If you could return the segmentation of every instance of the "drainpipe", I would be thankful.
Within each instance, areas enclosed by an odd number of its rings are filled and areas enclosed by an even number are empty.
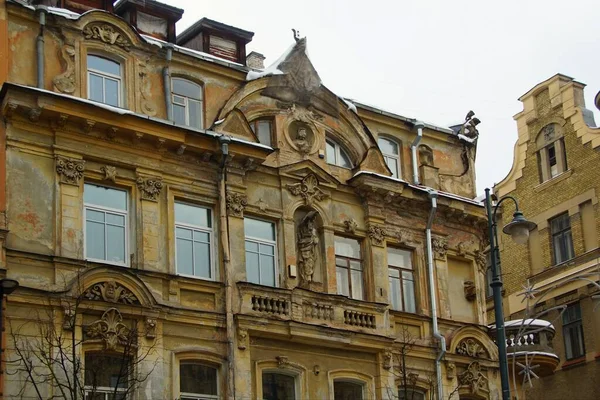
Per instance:
[[[230,265],[230,255],[228,225],[226,203],[226,182],[227,178],[226,171],[226,165],[229,158],[228,146],[231,141],[230,136],[222,135],[218,138],[221,148],[222,158],[221,158],[219,174],[219,209],[220,219],[219,228],[220,244],[222,249],[224,270],[224,278],[226,293],[225,305],[226,311],[226,335],[228,348],[227,387],[227,398],[231,400],[235,399],[234,340],[233,303],[233,287],[231,270]]]
[[[434,281],[434,270],[431,229],[437,208],[437,192],[433,190],[429,190],[429,197],[431,201],[431,208],[426,229],[426,239],[427,265],[429,285],[433,336],[439,340],[439,351],[435,361],[435,365],[437,386],[438,400],[443,400],[442,376],[440,363],[446,352],[446,344],[445,337],[440,332],[438,327],[436,288]],[[422,131],[422,127],[418,129]]]
[[[47,8],[41,5],[36,7],[36,10],[39,11],[39,20],[40,28],[39,33],[37,37],[36,50],[37,72],[37,87],[43,89],[45,88],[44,81],[44,31],[46,20]]]
[[[166,107],[167,114],[167,118],[169,121],[173,121],[173,111],[171,99],[171,88],[170,71],[169,66],[172,58],[173,44],[169,43],[165,45],[166,49],[166,58],[167,64],[163,69],[164,95]]]
[[[422,138],[423,133],[424,123],[420,121],[415,121],[413,128],[417,130],[417,135],[411,145],[412,164],[413,172],[413,184],[418,185],[420,184],[419,179],[418,167],[417,162],[417,149],[420,142]]]

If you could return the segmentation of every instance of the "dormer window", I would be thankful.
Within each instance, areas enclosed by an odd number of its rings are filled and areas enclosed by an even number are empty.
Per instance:
[[[110,59],[94,55],[87,55],[88,85],[88,99],[113,106],[120,107],[122,103],[122,69],[120,64]]]
[[[203,127],[202,87],[195,83],[179,78],[172,78],[172,94],[173,116],[174,122],[178,124],[192,127],[202,129]]]
[[[251,122],[251,128],[257,137],[260,143],[268,146],[272,146],[273,130],[273,120],[270,118],[261,118]]]
[[[383,137],[379,137],[378,144],[382,153],[384,157],[384,161],[390,170],[393,178],[400,178],[401,171],[400,162],[400,145],[396,141]]]
[[[326,139],[326,160],[328,164],[334,165],[346,168],[352,168],[352,164],[347,154],[341,146],[336,142],[330,139]]]

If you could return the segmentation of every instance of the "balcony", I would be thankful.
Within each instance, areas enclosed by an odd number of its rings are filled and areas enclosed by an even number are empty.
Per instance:
[[[301,322],[305,324],[309,324],[371,334],[386,335],[386,321],[388,321],[388,308],[386,304],[354,300],[341,295],[320,293],[300,288],[288,289],[269,287],[238,281],[237,286],[241,295],[240,314],[275,320]]]
[[[518,319],[520,320],[505,321],[506,341],[509,370],[516,366],[518,372],[522,369],[516,363],[533,366],[540,365],[533,370],[538,376],[547,376],[552,374],[559,363],[560,359],[555,353],[552,342],[555,334],[554,326],[548,321],[537,319]],[[490,327],[490,334],[495,342],[496,333],[495,324]]]

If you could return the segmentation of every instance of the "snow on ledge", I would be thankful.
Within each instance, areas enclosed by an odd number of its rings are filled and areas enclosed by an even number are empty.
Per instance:
[[[250,81],[273,75],[281,75],[285,74],[279,69],[280,64],[285,61],[285,60],[293,50],[295,47],[296,43],[292,44],[277,60],[266,68],[261,71],[254,71],[252,70],[248,72],[246,79],[248,81]]]
[[[472,144],[475,143],[476,139],[467,137],[467,136],[460,134],[457,135],[459,139],[467,142]]]
[[[505,327],[516,327],[520,326],[533,327],[544,327],[549,328],[555,330],[553,324],[548,321],[540,319],[519,319],[517,320],[511,320],[505,322]],[[495,328],[495,325],[490,325],[489,328]]]
[[[534,356],[545,356],[552,357],[557,359],[561,358],[557,355],[552,353],[539,351],[520,351],[516,352],[513,352],[507,353],[507,356],[521,356],[525,355]]]
[[[340,97],[348,107],[348,110],[352,111],[357,114],[358,114],[357,108],[355,104],[348,99],[341,97]]]

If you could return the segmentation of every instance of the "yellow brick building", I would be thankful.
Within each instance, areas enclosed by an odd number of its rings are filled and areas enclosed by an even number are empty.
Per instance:
[[[275,65],[264,69],[261,54],[245,52],[253,33],[204,18],[178,35],[174,25],[184,11],[153,1],[37,1],[0,1],[0,90],[2,183],[1,210],[2,276],[21,284],[5,301],[3,398],[186,399],[498,399],[497,349],[488,336],[485,303],[484,211],[474,198],[475,137],[460,137],[453,131],[340,98],[324,86],[306,54],[306,39],[297,37]]]
[[[535,333],[551,340],[545,347],[556,353],[555,359],[542,353],[532,362],[558,366],[554,374],[533,382],[533,389],[525,385],[528,399],[564,399],[575,395],[582,399],[596,399],[600,395],[597,359],[600,348],[600,316],[593,311],[598,302],[593,298],[598,293],[600,274],[598,262],[599,252],[600,214],[597,195],[600,188],[599,156],[600,130],[595,127],[593,114],[585,108],[583,97],[584,85],[567,76],[559,74],[537,85],[520,98],[524,110],[516,115],[518,133],[513,166],[507,177],[493,188],[498,196],[511,195],[518,199],[519,206],[527,218],[537,224],[537,229],[531,232],[529,246],[519,246],[504,238],[499,247],[505,288],[505,320],[539,317],[552,323],[555,329]],[[510,204],[503,209],[502,224],[509,223],[514,210]],[[511,351],[522,351],[528,346],[524,342],[524,346],[512,346]],[[528,288],[534,297],[528,301],[523,294]],[[507,337],[516,333],[515,327],[508,328]]]

